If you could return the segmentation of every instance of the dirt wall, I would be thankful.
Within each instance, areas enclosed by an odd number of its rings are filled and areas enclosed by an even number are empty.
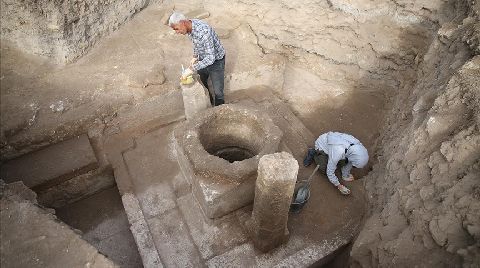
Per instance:
[[[319,1],[254,1],[250,0],[238,1],[202,1],[206,9],[226,20],[234,19],[246,22],[257,37],[257,44],[265,54],[276,53],[283,55],[288,59],[284,74],[285,81],[282,88],[276,88],[298,113],[310,113],[319,106],[328,104],[323,102],[327,95],[329,103],[333,97],[355,90],[391,92],[400,86],[413,74],[412,69],[425,52],[433,37],[431,30],[435,28],[439,20],[451,15],[445,11],[451,9],[452,2],[438,1],[351,1],[341,0]]]
[[[1,38],[12,42],[25,52],[45,56],[53,59],[59,63],[67,63],[73,61],[87,52],[89,48],[103,37],[116,29],[127,20],[151,2],[147,0],[111,0],[107,1],[87,0],[76,1],[72,0],[43,0],[39,1],[29,0],[18,1],[12,0],[3,0],[1,4]]]
[[[370,214],[363,229],[354,244],[351,254],[354,266],[375,267],[401,266],[406,267],[420,266],[431,267],[478,267],[480,260],[480,79],[479,33],[480,25],[478,20],[479,4],[471,1],[457,4],[453,11],[454,19],[443,23],[419,66],[414,84],[399,89],[379,142],[378,163],[364,181],[369,194]]]
[[[229,10],[215,1],[204,1],[204,6],[218,16],[222,15],[246,21],[257,37],[257,43],[264,53],[279,53],[287,58],[283,86],[279,92],[299,114],[310,113],[309,107],[329,106],[320,101],[323,97],[311,93],[317,91],[326,95],[333,91],[381,91],[388,96],[384,127],[380,132],[372,162],[378,161],[373,172],[364,179],[370,207],[365,226],[354,245],[352,253],[352,265],[365,267],[412,266],[442,267],[473,266],[479,264],[480,175],[479,170],[480,146],[479,123],[479,74],[478,24],[478,4],[471,1],[348,1],[334,0],[322,2],[308,1],[301,4],[287,1],[244,1],[228,1]],[[289,78],[300,82],[291,84]],[[336,98],[330,95],[330,102]]]

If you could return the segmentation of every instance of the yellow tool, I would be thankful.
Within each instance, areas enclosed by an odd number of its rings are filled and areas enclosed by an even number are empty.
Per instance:
[[[194,81],[194,79],[192,75],[190,75],[184,78],[182,76],[180,79],[180,83],[183,85],[188,85],[193,83]]]
[[[185,71],[183,64],[181,67],[182,67],[182,75],[180,79],[180,83],[183,85],[188,85],[193,83],[194,81],[193,75],[189,75],[186,77],[183,76],[183,75]]]

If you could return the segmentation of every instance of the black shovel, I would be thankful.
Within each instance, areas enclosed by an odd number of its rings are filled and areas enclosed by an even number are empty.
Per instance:
[[[307,202],[310,196],[310,183],[312,178],[315,173],[319,169],[320,165],[319,166],[318,164],[312,173],[307,180],[305,180],[299,183],[299,185],[294,192],[291,205],[290,208],[290,212],[294,213],[298,213],[303,207]]]

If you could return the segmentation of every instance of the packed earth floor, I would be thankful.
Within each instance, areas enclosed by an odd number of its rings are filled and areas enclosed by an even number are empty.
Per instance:
[[[160,267],[265,267],[282,266],[301,267],[326,264],[341,266],[458,266],[473,267],[480,262],[480,202],[478,192],[480,186],[479,81],[480,77],[478,3],[447,1],[325,1],[297,4],[286,1],[159,1],[138,9],[114,31],[92,42],[82,55],[75,56],[66,63],[26,50],[8,35],[2,36],[0,53],[1,141],[2,180],[12,184],[1,183],[1,267],[83,266]],[[284,134],[283,150],[289,151],[300,164],[298,178],[307,178],[314,168],[300,165],[306,151],[320,134],[330,131],[348,132],[361,140],[371,154],[368,166],[353,173],[358,180],[346,184],[352,191],[351,196],[341,196],[324,175],[315,174],[311,198],[301,213],[289,215],[290,240],[266,255],[253,247],[245,225],[252,212],[251,204],[214,221],[205,217],[180,169],[173,131],[186,121],[179,79],[183,65],[188,65],[193,52],[189,38],[174,33],[165,23],[172,10],[184,11],[189,17],[204,19],[216,30],[226,49],[225,91],[227,104],[254,107],[271,117]],[[431,254],[431,260],[422,259],[423,254]],[[22,261],[16,261],[21,250]]]

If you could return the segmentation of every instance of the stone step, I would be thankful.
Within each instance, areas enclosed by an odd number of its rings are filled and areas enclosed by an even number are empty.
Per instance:
[[[12,160],[8,161],[1,166],[0,177],[7,182],[22,181],[27,186],[35,190],[40,190],[48,188],[61,183],[81,174],[83,174],[98,167],[98,162],[87,135],[83,135],[69,139],[34,152],[26,154]]]
[[[172,128],[176,121],[184,120],[183,102],[180,90],[167,92],[160,96],[153,97],[148,101],[129,109],[130,113],[120,111],[116,120],[118,124],[118,132],[108,137],[104,145],[107,157],[114,171],[115,180],[119,189],[135,241],[142,259],[144,267],[153,267],[158,268],[166,265],[175,266],[175,262],[170,259],[176,257],[163,254],[160,258],[158,247],[162,247],[162,243],[153,240],[162,235],[162,222],[154,217],[168,211],[175,214],[172,210],[175,205],[174,200],[175,193],[173,187],[171,193],[164,191],[155,192],[162,189],[167,190],[170,186],[160,183],[150,185],[152,173],[149,173],[152,168],[158,166],[157,157],[147,157],[150,161],[130,161],[131,157],[137,158],[135,148],[150,149],[145,155],[150,156],[156,151],[168,150],[170,146],[152,146],[152,142],[157,139],[164,140],[170,138],[157,131],[162,128]],[[175,187],[177,193],[185,193],[187,189],[183,182],[178,182]],[[167,163],[168,157],[166,153],[160,162]],[[192,249],[193,242],[189,242],[189,248]],[[150,174],[145,174],[140,171],[145,171]]]
[[[162,214],[147,220],[148,226],[161,259],[164,266],[169,267],[200,267],[203,265],[203,261],[197,248],[190,235],[188,227],[182,217],[182,215],[178,208],[174,208],[165,212]]]
[[[44,190],[37,192],[39,203],[43,206],[56,209],[75,202],[90,196],[103,190],[113,187],[115,182],[111,168],[104,169],[98,169],[92,170],[84,174],[80,175]]]

